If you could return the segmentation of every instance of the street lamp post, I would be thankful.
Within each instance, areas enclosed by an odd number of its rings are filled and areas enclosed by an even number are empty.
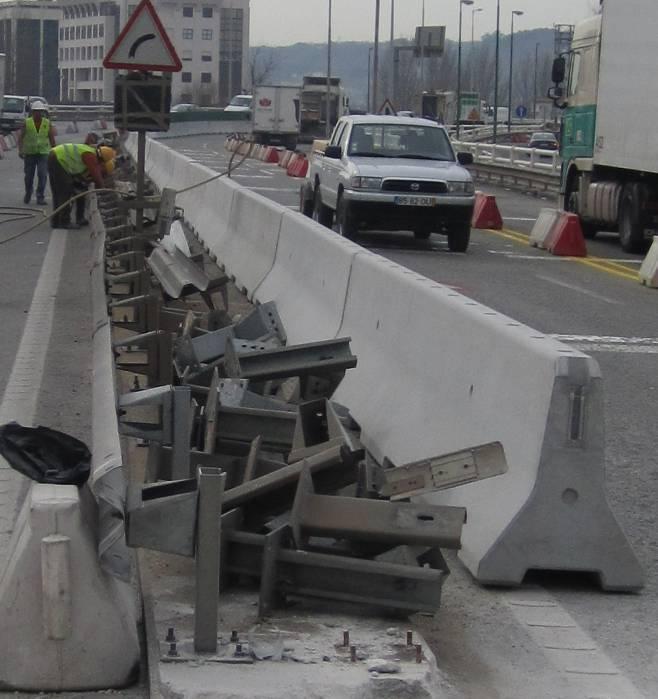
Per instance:
[[[514,20],[515,16],[520,16],[524,14],[524,12],[519,10],[513,10],[511,17],[510,51],[509,83],[508,106],[508,133],[511,133],[512,109],[512,98],[513,76],[513,57],[514,35]]]
[[[372,55],[373,47],[368,48],[368,61],[367,78],[368,82],[367,87],[367,110],[371,110],[371,71]]]
[[[379,51],[379,31],[380,9],[380,4],[381,0],[376,0],[375,13],[375,29],[374,46],[373,69],[373,78],[372,93],[373,97],[372,104],[372,113],[377,113],[378,85]]]
[[[328,0],[328,33],[327,56],[327,74],[326,97],[325,133],[327,139],[330,138],[332,129],[331,124],[331,58],[332,36],[332,0]]]
[[[396,66],[394,53],[395,27],[395,0],[391,0],[391,9],[390,32],[390,77],[391,75],[390,84],[390,94],[394,105],[396,104],[395,87],[395,72]]]
[[[471,33],[470,66],[470,87],[473,92],[475,88],[475,60],[474,39],[475,33],[474,29],[475,25],[475,14],[483,11],[483,8],[478,7],[474,7],[471,12],[472,14]]]
[[[535,54],[534,77],[533,105],[533,119],[536,120],[537,118],[537,93],[538,71],[538,56],[540,43],[536,43],[535,48]]]
[[[495,65],[494,88],[494,104],[493,127],[493,144],[497,143],[498,110],[499,77],[499,57],[500,35],[500,0],[497,0],[496,29],[495,52]]]
[[[458,53],[457,89],[457,107],[456,130],[456,139],[459,140],[460,132],[461,104],[461,68],[462,46],[462,11],[464,5],[469,6],[474,4],[474,0],[460,0],[459,11],[459,30]]]

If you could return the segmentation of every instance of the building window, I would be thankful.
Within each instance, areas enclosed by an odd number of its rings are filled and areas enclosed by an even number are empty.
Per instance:
[[[75,29],[75,39],[79,39],[80,38],[81,28],[80,26],[76,26]]]
[[[193,55],[191,50],[184,50],[182,51],[182,55],[181,57],[182,61],[192,61],[193,59]]]
[[[93,49],[92,55],[93,59],[97,59],[98,57],[98,46],[94,46]]]
[[[201,83],[211,83],[212,75],[211,73],[203,72],[201,74]]]
[[[193,29],[189,28],[184,28],[182,31],[182,38],[190,40],[193,39]]]
[[[191,6],[184,6],[182,9],[183,17],[193,17],[193,7]]]
[[[60,27],[59,30],[59,40],[62,41],[64,37],[64,32],[63,28]]]
[[[101,39],[104,35],[104,26],[105,25],[101,24],[99,26],[99,36]]]
[[[94,23],[92,33],[93,34],[93,38],[97,38],[98,36],[98,25]]]
[[[186,83],[191,83],[192,81],[192,73],[190,72],[182,72],[181,75],[181,82]]]
[[[202,10],[202,17],[205,18],[212,18],[213,16],[213,8],[211,7],[203,7]]]
[[[103,79],[103,68],[99,68],[98,71],[98,79],[101,80]]]
[[[203,53],[201,59],[204,62],[208,62],[212,61],[212,55],[207,53]]]
[[[81,39],[85,39],[87,38],[86,31],[86,26],[83,25],[81,28]]]
[[[213,36],[213,30],[211,29],[202,29],[202,37],[201,35],[202,40],[212,40]]]

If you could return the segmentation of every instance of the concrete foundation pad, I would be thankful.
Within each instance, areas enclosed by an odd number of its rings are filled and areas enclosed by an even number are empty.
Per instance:
[[[300,602],[277,612],[263,623],[257,620],[257,590],[228,590],[220,595],[218,648],[216,654],[196,654],[193,647],[193,604],[194,594],[193,561],[174,556],[140,551],[139,564],[144,603],[151,682],[151,696],[164,698],[267,699],[388,699],[446,699],[453,695],[449,684],[437,668],[435,657],[418,633],[414,631],[412,645],[407,647],[408,622],[360,614],[360,610],[337,606],[327,602]],[[375,658],[378,662],[389,661],[399,667],[399,672],[387,673],[369,670]],[[175,636],[175,656],[166,638],[171,627]],[[421,663],[416,662],[416,644],[422,648]],[[356,662],[351,660],[350,645],[356,647]],[[349,632],[349,645],[343,646],[344,632]]]

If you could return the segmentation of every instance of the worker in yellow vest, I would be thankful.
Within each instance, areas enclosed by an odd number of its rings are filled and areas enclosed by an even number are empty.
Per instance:
[[[92,181],[98,189],[106,186],[104,179],[114,172],[116,152],[108,146],[95,146],[78,143],[74,144],[60,144],[51,149],[47,157],[47,165],[53,201],[54,212],[76,194],[76,185],[82,182]],[[76,228],[87,223],[84,217],[84,198],[82,197],[76,201],[76,224],[72,223],[70,217],[71,208],[70,204],[51,217],[51,227],[56,228]]]
[[[25,188],[24,203],[28,205],[32,196],[35,171],[37,175],[37,187],[36,196],[38,205],[46,205],[45,190],[48,177],[47,166],[47,158],[51,148],[56,146],[55,131],[47,117],[46,107],[40,100],[35,100],[31,105],[31,114],[25,121],[18,134],[18,149],[19,155],[24,161],[24,174]]]

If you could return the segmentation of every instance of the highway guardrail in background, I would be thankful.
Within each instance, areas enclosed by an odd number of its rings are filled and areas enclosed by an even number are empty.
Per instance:
[[[462,486],[432,500],[468,506],[461,557],[478,581],[518,585],[529,568],[598,572],[604,589],[635,590],[644,584],[643,572],[605,500],[603,410],[599,367],[593,359],[394,263],[333,237],[324,227],[261,197],[254,236],[272,236],[267,248],[276,250],[271,270],[260,283],[249,276],[249,256],[235,257],[229,273],[244,280],[246,291],[260,301],[275,300],[289,335],[299,342],[317,340],[319,331],[350,335],[362,359],[341,385],[335,399],[346,402],[362,429],[362,438],[374,459],[400,464],[495,439],[503,443],[510,466],[509,473],[491,481]],[[202,187],[181,197],[187,219],[210,250],[222,261],[227,237],[239,235],[234,223],[219,237],[210,222],[226,215]],[[148,150],[149,173],[158,186],[180,186],[191,180],[201,181],[205,172],[188,160],[187,173],[181,173],[182,156],[153,141]],[[335,247],[335,255],[324,258],[327,247]]]

